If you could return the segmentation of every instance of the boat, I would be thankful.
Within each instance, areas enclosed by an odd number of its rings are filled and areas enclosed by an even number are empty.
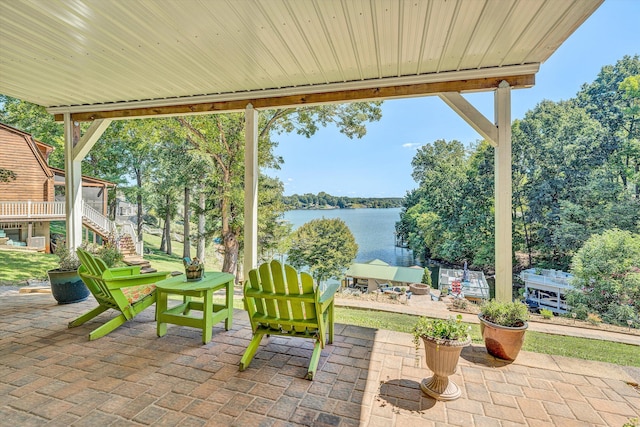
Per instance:
[[[439,285],[440,292],[446,290],[449,294],[459,298],[465,298],[472,301],[480,301],[490,298],[489,285],[482,271],[474,271],[465,269],[461,270],[457,269],[446,269],[440,268]]]
[[[525,301],[531,308],[538,309],[546,309],[558,314],[564,314],[571,310],[566,301],[566,293],[575,288],[570,284],[574,277],[572,274],[558,270],[532,268],[523,271],[519,274],[525,285]]]

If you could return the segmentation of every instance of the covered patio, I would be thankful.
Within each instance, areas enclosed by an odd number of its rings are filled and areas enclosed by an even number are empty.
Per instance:
[[[575,2],[498,0],[469,1],[240,1],[236,2],[35,0],[0,2],[0,93],[42,105],[65,125],[67,239],[72,248],[81,244],[81,161],[113,120],[147,117],[246,111],[245,208],[245,271],[257,264],[257,124],[260,111],[331,102],[349,102],[433,95],[440,97],[495,146],[496,296],[504,300],[511,297],[511,90],[533,86],[538,68],[603,1],[595,0]],[[164,337],[157,338],[153,309],[149,309],[103,338],[89,342],[86,336],[109,312],[75,329],[67,329],[67,322],[96,305],[94,301],[57,306],[49,295],[5,295],[0,300],[0,415],[6,425],[117,425],[308,426],[553,425],[621,425],[640,411],[640,398],[629,375],[619,366],[525,353],[510,365],[488,356],[482,345],[465,348],[455,380],[462,387],[462,398],[452,402],[437,402],[420,393],[419,383],[428,373],[422,351],[416,352],[409,335],[337,324],[335,342],[323,351],[315,381],[303,380],[311,349],[307,341],[273,338],[261,348],[248,370],[239,373],[238,363],[252,336],[245,312],[237,309],[232,330],[216,325],[211,343],[202,345],[197,329],[171,326]],[[494,93],[496,118],[488,120],[462,96],[476,90]],[[92,122],[83,135],[80,122]]]
[[[510,300],[512,292],[511,133],[511,90],[533,86],[539,66],[599,7],[603,0],[584,0],[577,2],[501,0],[471,1],[304,0],[195,2],[183,1],[107,1],[36,0],[0,2],[0,93],[45,106],[64,125],[66,186],[67,242],[73,249],[82,243],[81,161],[113,120],[147,117],[246,111],[244,272],[257,265],[258,114],[264,110],[329,103],[365,101],[437,95],[495,147],[495,270],[497,299]],[[494,93],[494,120],[485,118],[462,94],[482,91]],[[92,122],[82,135],[79,122]]]
[[[0,415],[3,425],[30,426],[204,425],[219,426],[434,426],[438,425],[483,426],[586,426],[619,426],[640,413],[640,394],[627,383],[634,379],[620,366],[524,352],[511,365],[488,356],[483,346],[475,345],[464,349],[454,379],[462,390],[462,397],[453,402],[438,402],[421,393],[419,382],[429,374],[422,349],[417,354],[408,334],[336,324],[336,341],[323,350],[316,378],[312,381],[304,379],[311,348],[309,340],[270,338],[245,372],[238,371],[238,363],[252,335],[245,311],[236,310],[233,329],[225,332],[222,324],[215,326],[211,343],[202,345],[198,329],[170,326],[166,335],[158,339],[152,308],[103,338],[89,342],[86,335],[104,315],[80,327],[67,330],[66,323],[95,304],[93,300],[77,304],[56,305],[49,294],[15,294],[0,297]]]

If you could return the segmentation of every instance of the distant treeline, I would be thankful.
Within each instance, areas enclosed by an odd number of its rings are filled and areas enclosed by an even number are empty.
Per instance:
[[[287,209],[315,209],[338,208],[394,208],[402,206],[403,198],[375,198],[353,197],[333,196],[321,191],[316,195],[309,193],[301,195],[295,194],[291,196],[283,196],[283,201]]]

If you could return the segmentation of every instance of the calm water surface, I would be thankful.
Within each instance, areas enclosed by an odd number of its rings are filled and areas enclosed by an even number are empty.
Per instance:
[[[359,248],[355,262],[365,262],[375,259],[379,259],[391,265],[402,266],[411,266],[418,263],[414,261],[411,250],[395,247],[395,224],[400,218],[400,208],[389,208],[385,209],[345,209],[323,210],[294,210],[285,212],[284,219],[292,224],[294,230],[300,226],[314,219],[323,218],[331,219],[338,218],[343,220],[352,232]]]

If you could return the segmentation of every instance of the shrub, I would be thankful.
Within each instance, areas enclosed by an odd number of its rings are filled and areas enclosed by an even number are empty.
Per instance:
[[[601,323],[603,321],[597,313],[588,313],[587,318],[587,322],[588,322],[593,325],[597,325]]]
[[[608,323],[624,325],[627,325],[627,320],[633,320],[637,317],[634,308],[630,305],[622,305],[610,304],[608,311],[602,315],[603,319]]]
[[[493,299],[484,302],[481,306],[480,313],[483,318],[488,321],[495,324],[508,327],[519,327],[524,325],[529,318],[529,314],[528,307],[524,304],[520,302],[503,302]]]
[[[421,283],[430,286],[428,287],[432,287],[432,283],[431,272],[428,268],[425,267],[421,281]]]
[[[541,309],[540,312],[541,316],[545,319],[550,319],[553,317],[553,313],[551,310],[545,309]]]
[[[119,262],[123,260],[123,255],[119,250],[116,245],[110,242],[107,242],[103,245],[98,245],[91,243],[86,243],[81,246],[84,250],[93,254],[102,259],[108,267],[116,266]]]
[[[454,298],[452,302],[453,307],[457,309],[464,310],[466,310],[468,306],[468,300],[465,298]]]
[[[78,269],[80,265],[80,261],[77,257],[75,253],[69,250],[63,242],[62,242],[57,245],[54,253],[58,258],[59,270],[64,271],[74,271]]]
[[[600,235],[591,236],[573,258],[572,265],[572,273],[576,276],[572,284],[577,288],[567,294],[567,303],[573,307],[585,306],[589,312],[596,314],[610,322],[625,325],[628,318],[637,318],[640,310],[640,256],[640,235],[615,229],[606,231]],[[618,309],[614,307],[629,307]]]

